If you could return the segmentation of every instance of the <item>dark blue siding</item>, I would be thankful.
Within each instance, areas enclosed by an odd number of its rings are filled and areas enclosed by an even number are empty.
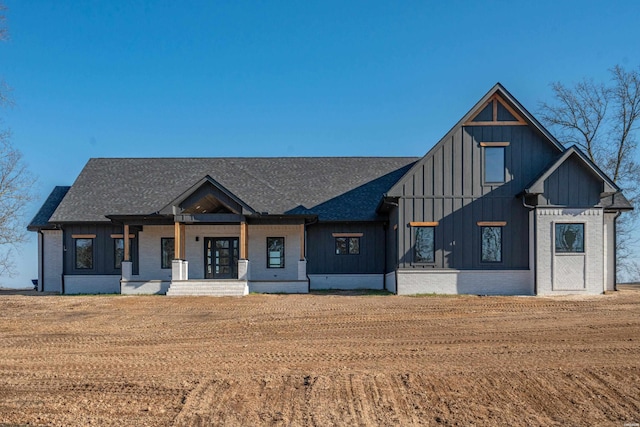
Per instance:
[[[459,126],[437,145],[399,182],[390,195],[399,196],[398,225],[399,234],[397,263],[400,267],[470,269],[524,269],[529,267],[529,210],[523,206],[518,194],[558,155],[559,149],[530,126],[512,125],[492,126]],[[436,262],[431,265],[415,265],[412,259],[413,231],[407,224],[414,222],[438,222],[435,232]],[[502,234],[503,263],[489,265],[481,262],[481,241],[479,221],[506,221]],[[483,179],[483,148],[480,143],[499,142],[510,143],[505,148],[505,182],[498,184],[484,184]]]
[[[385,272],[385,229],[383,222],[362,222],[360,223],[319,223],[309,226],[307,230],[308,245],[307,250],[307,274],[381,274]],[[335,238],[331,233],[364,233],[360,240],[360,255],[337,255],[335,249]]]
[[[64,263],[63,261],[64,274],[93,275],[121,275],[121,270],[114,267],[115,263],[114,256],[114,240],[110,234],[123,234],[123,227],[110,224],[88,224],[86,225],[66,225],[63,230],[64,234]],[[93,269],[75,269],[75,247],[73,235],[82,235],[95,234],[96,236],[93,240]],[[131,228],[130,233],[136,236],[132,241],[131,246],[131,253],[133,264],[133,273],[138,275],[138,246],[137,231]]]
[[[603,190],[603,184],[601,180],[597,178],[580,164],[577,159],[571,156],[563,163],[548,177],[544,183],[544,193],[540,196],[539,201],[540,205],[557,206],[590,207],[598,205],[601,197],[600,195]]]

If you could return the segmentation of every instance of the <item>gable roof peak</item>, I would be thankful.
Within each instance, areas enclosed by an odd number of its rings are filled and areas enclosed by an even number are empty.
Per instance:
[[[526,124],[532,127],[560,153],[565,151],[564,146],[539,122],[511,94],[500,82],[496,82],[492,87],[437,143],[433,145],[421,159],[390,189],[387,194],[390,197],[395,197],[399,194],[404,179],[409,176],[430,156],[431,156],[459,129],[466,126],[489,126],[499,124]],[[504,101],[503,106],[507,112],[521,120],[521,123],[514,122],[502,122],[504,123],[479,121],[480,122],[471,122],[472,119],[487,107],[488,103],[497,95]],[[494,109],[491,113],[494,118],[496,114]],[[508,109],[504,103],[508,104]]]
[[[582,164],[595,176],[603,182],[603,195],[610,195],[620,192],[620,188],[596,165],[575,145],[572,145],[554,160],[551,165],[544,170],[538,177],[525,188],[524,192],[530,194],[541,194],[544,190],[544,182],[566,161],[571,157],[577,157]]]
[[[206,186],[210,189],[204,193],[211,193],[213,188],[220,194],[213,196],[224,209],[230,211],[236,210],[228,204],[235,202],[240,207],[240,211],[233,213],[244,214],[246,213],[253,214],[257,212],[255,210],[208,174],[202,178],[160,210],[159,213],[166,214],[176,214],[183,210],[180,206],[191,198],[196,197],[203,196],[203,194],[198,195],[199,190]],[[221,200],[222,197],[227,200]]]

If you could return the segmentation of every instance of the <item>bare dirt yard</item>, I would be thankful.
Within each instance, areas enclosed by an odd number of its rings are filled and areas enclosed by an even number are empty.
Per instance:
[[[0,425],[235,426],[277,425],[298,426],[363,425],[459,425],[622,426],[640,424],[640,290],[625,290],[597,297],[534,298],[530,297],[410,297],[332,294],[300,295],[252,295],[242,298],[0,295]]]

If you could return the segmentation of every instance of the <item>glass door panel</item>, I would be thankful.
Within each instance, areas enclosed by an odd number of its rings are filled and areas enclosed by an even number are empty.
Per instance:
[[[210,279],[232,279],[237,278],[238,248],[238,238],[205,238],[205,278]]]

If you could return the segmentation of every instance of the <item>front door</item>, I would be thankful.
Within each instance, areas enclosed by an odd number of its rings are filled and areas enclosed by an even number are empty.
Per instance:
[[[205,279],[236,279],[238,275],[237,267],[238,263],[238,246],[239,238],[214,238],[204,237],[205,251]]]

